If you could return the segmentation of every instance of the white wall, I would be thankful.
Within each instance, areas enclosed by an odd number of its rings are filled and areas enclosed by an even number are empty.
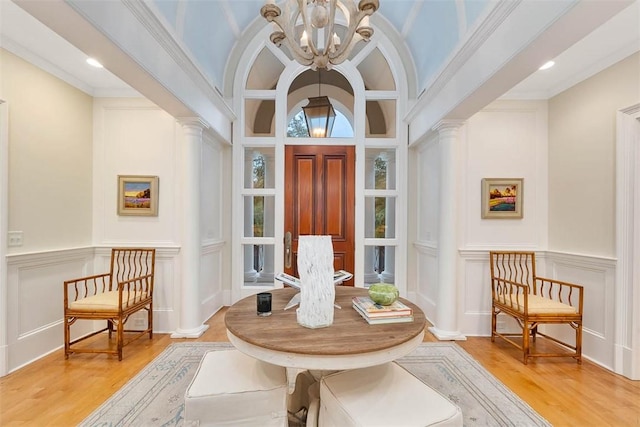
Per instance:
[[[640,340],[639,324],[634,319],[633,305],[634,293],[633,287],[616,280],[616,274],[620,275],[616,249],[616,168],[624,165],[616,165],[616,111],[640,103],[640,53],[636,53],[549,100],[549,257],[553,267],[551,273],[564,280],[577,282],[585,286],[585,354],[607,367],[629,376],[634,369],[623,357],[635,346],[637,353]],[[634,230],[620,230],[629,236]],[[632,182],[625,188],[633,188]]]
[[[146,99],[102,98],[94,101],[94,143],[95,149],[94,188],[94,244],[99,247],[109,247],[117,245],[152,246],[160,249],[164,256],[157,259],[154,299],[154,331],[159,332],[171,332],[177,329],[181,307],[181,274],[180,249],[182,236],[181,221],[190,221],[182,217],[180,208],[183,198],[181,162],[181,146],[184,142],[182,128],[173,117]],[[200,315],[203,322],[224,305],[223,284],[230,282],[225,279],[222,260],[226,249],[222,234],[224,227],[222,212],[227,205],[221,202],[224,194],[223,163],[226,146],[205,133],[201,150],[201,239],[203,246],[201,261]],[[159,201],[158,216],[152,217],[117,216],[117,175],[155,175],[159,177]]]
[[[3,52],[3,98],[9,101],[9,124],[10,166],[17,172],[9,175],[9,210],[19,221],[9,223],[25,232],[25,246],[13,249],[7,256],[6,285],[0,292],[6,312],[1,313],[3,332],[0,336],[0,377],[63,346],[63,281],[90,274],[107,271],[111,246],[151,246],[157,248],[154,299],[154,333],[168,333],[178,328],[181,306],[181,233],[179,209],[182,203],[180,157],[183,134],[175,119],[146,99],[93,99],[26,63]],[[200,310],[203,322],[222,306],[230,293],[228,236],[230,218],[224,214],[228,207],[229,148],[207,133],[202,150],[201,228],[202,232]],[[117,216],[117,174],[134,175],[157,175],[159,179],[159,212],[157,217]],[[79,321],[71,329],[75,338],[96,328],[95,322]],[[39,90],[29,96],[26,87],[33,84]],[[130,321],[135,322],[144,322],[144,316],[135,315]]]
[[[0,49],[0,63],[2,74],[1,98],[9,103],[9,153],[10,157],[8,183],[8,230],[23,232],[23,246],[8,248],[8,254],[20,253],[90,245],[91,239],[92,103],[92,98],[79,90],[35,67],[7,51]]]
[[[615,256],[615,139],[616,111],[636,104],[640,99],[640,54],[637,53],[582,82],[549,100],[549,137],[550,141],[549,172],[549,205],[550,211],[549,234],[549,247],[555,250],[572,253],[598,255],[609,257]]]
[[[458,179],[459,209],[457,221],[460,255],[458,261],[458,328],[465,335],[490,335],[490,293],[487,251],[494,248],[540,249],[546,247],[547,207],[547,107],[544,101],[497,101],[472,117],[462,126],[458,143],[458,161],[460,165]],[[417,260],[415,265],[418,301],[431,321],[436,321],[436,305],[439,285],[437,272],[438,258],[439,149],[437,136],[433,136],[415,147],[419,190],[416,239]],[[524,178],[523,219],[481,219],[481,182],[482,178]]]
[[[619,109],[637,102],[640,91],[638,87],[639,64],[637,54],[549,101],[496,101],[469,119],[460,130],[459,222],[458,297],[458,326],[463,335],[490,335],[490,284],[487,252],[492,249],[510,249],[533,250],[538,253],[538,273],[543,276],[580,284],[585,287],[583,346],[584,356],[610,369],[615,366],[616,328],[633,329],[632,312],[616,327],[616,263],[613,252],[615,231],[615,163],[615,113]],[[419,190],[414,265],[418,302],[430,319],[435,319],[438,288],[437,265],[437,211],[438,195],[432,186],[438,175],[438,152],[436,136],[414,147]],[[485,177],[524,177],[523,219],[481,219],[481,180]],[[548,328],[554,336],[573,337],[572,329]],[[504,319],[498,327],[509,328],[509,319]]]
[[[3,300],[0,305],[1,333],[0,376],[61,346],[63,341],[62,318],[62,281],[70,274],[83,274],[92,271],[91,229],[92,177],[92,98],[80,91],[0,48],[1,99],[7,100],[9,169],[7,180],[8,193],[6,210],[9,218],[4,220],[2,233],[9,231],[23,231],[23,245],[7,249],[6,270],[2,269],[0,296]],[[89,330],[80,326],[76,332]]]

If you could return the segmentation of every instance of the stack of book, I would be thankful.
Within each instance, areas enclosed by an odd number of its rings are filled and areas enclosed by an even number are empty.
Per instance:
[[[367,296],[357,296],[352,298],[352,304],[354,309],[370,324],[383,324],[409,322],[413,322],[413,313],[412,308],[397,300],[390,305],[384,306],[376,303]]]

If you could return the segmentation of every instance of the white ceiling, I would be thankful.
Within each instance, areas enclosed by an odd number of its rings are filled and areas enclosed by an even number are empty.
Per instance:
[[[93,96],[140,96],[137,92],[105,69],[97,69],[86,64],[86,55],[32,17],[9,0],[0,0],[0,46],[44,69]],[[523,99],[545,99],[551,97],[633,53],[640,50],[640,0],[636,0],[633,4],[562,54],[555,58],[556,66],[548,70],[536,72],[505,94],[502,98]],[[415,11],[415,4],[420,2],[412,1],[413,7],[406,8],[408,14]],[[398,17],[394,15],[393,20],[400,22]]]

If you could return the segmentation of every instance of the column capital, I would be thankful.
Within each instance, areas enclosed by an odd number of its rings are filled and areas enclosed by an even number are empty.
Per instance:
[[[200,117],[179,117],[175,119],[182,127],[195,128],[199,128],[201,131],[210,128],[209,124]]]
[[[440,121],[433,126],[432,130],[439,132],[449,131],[458,129],[465,124],[465,120],[450,119],[446,119]]]

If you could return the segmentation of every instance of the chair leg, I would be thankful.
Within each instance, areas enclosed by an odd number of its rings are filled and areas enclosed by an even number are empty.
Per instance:
[[[522,326],[523,328],[522,335],[523,333],[523,341],[522,345],[523,349],[523,361],[526,366],[528,363],[528,359],[530,351],[529,344],[529,334],[530,330],[529,327],[529,323],[526,321],[524,321]]]
[[[582,365],[582,323],[577,324],[576,333],[576,350],[577,360],[578,364]]]
[[[491,326],[492,327],[491,332],[491,342],[495,342],[495,340],[497,329],[497,313],[494,307],[492,307],[492,311]]]
[[[70,349],[70,325],[69,320],[65,315],[64,320],[64,335],[65,355],[65,359],[69,359]]]
[[[151,303],[149,304],[148,317],[148,322],[147,326],[149,330],[149,339],[153,339],[153,304]]]
[[[122,360],[123,346],[123,341],[124,323],[121,318],[118,320],[117,331],[117,346],[118,360],[120,361]]]
[[[109,319],[107,320],[108,334],[108,338],[110,339],[112,338],[113,328],[113,322]]]

